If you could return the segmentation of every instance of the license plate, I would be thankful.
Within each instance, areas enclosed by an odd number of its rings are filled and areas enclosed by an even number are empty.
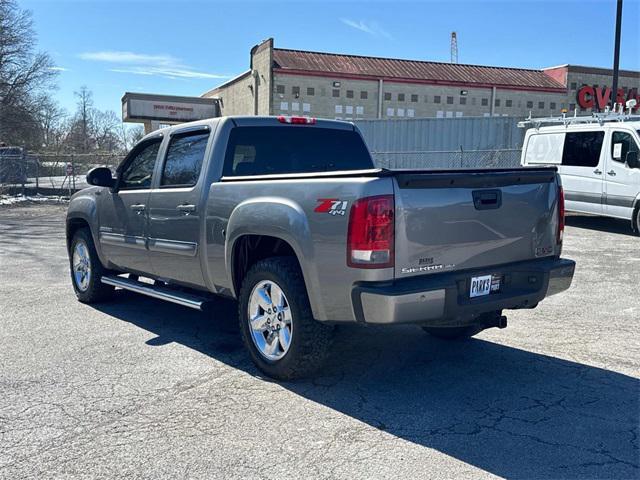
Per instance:
[[[471,278],[470,289],[470,298],[488,295],[492,292],[497,292],[500,288],[500,276],[496,275],[482,275],[484,276],[473,277]]]

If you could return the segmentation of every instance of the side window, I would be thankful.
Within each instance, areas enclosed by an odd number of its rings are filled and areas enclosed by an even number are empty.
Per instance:
[[[161,186],[179,186],[186,187],[195,185],[198,179],[202,165],[207,142],[209,137],[209,133],[193,133],[173,136],[170,141],[167,152],[161,179]]]
[[[157,140],[152,143],[147,145],[137,152],[124,169],[120,177],[120,189],[145,189],[151,187],[152,176],[160,145],[162,140]]]
[[[615,131],[612,135],[612,141],[611,154],[614,161],[625,163],[628,152],[638,152],[639,150],[638,146],[633,137],[629,133],[625,132]]]
[[[595,167],[599,164],[599,159],[604,136],[604,131],[593,131],[591,132],[567,132],[565,139],[562,160],[562,165],[570,166]]]

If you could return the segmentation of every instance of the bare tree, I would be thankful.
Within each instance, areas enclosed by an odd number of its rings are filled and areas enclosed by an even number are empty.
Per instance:
[[[81,144],[81,152],[86,154],[89,150],[91,131],[93,128],[93,115],[94,111],[93,106],[93,93],[89,90],[87,86],[82,86],[79,91],[74,92],[74,94],[77,98],[77,111],[76,116],[80,126]]]
[[[37,145],[39,135],[35,128],[38,123],[37,116],[39,95],[43,92],[51,89],[56,72],[52,70],[53,62],[47,53],[35,51],[36,37],[30,12],[20,8],[15,0],[0,0],[0,140],[9,143],[18,144]]]

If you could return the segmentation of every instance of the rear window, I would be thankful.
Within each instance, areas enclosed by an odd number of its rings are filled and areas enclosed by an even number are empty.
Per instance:
[[[373,163],[361,137],[356,132],[307,126],[289,126],[285,127],[237,127],[232,129],[226,154],[223,176],[263,175],[297,173],[307,173],[346,170],[373,169]]]
[[[594,167],[599,164],[599,158],[604,136],[604,131],[591,131],[589,132],[572,132],[566,134],[562,159],[562,165],[573,166]]]

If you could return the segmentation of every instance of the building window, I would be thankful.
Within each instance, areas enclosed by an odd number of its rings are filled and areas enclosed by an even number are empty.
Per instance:
[[[505,102],[505,106],[508,107],[512,107],[513,105],[513,101],[511,99],[507,99]]]
[[[341,114],[343,113],[343,109],[342,105],[336,105],[335,108],[335,113],[337,114]]]
[[[441,103],[441,97],[437,95],[435,96],[434,97],[434,103],[438,104]]]
[[[276,93],[279,94],[284,94],[285,92],[285,86],[283,85],[277,85],[276,88]]]
[[[414,117],[415,115],[415,110],[413,109],[407,109],[407,116],[410,117]]]
[[[416,94],[412,94],[411,97],[411,102],[415,103],[418,102],[418,95]]]
[[[405,111],[404,108],[398,108],[397,111],[397,116],[402,117],[406,116],[405,115]]]
[[[538,102],[538,108],[540,109],[544,109],[545,107],[545,103],[543,102]]]
[[[280,110],[288,110],[288,102],[280,102]]]
[[[576,90],[577,86],[577,83],[576,82],[572,82],[570,85],[570,87],[572,90]]]
[[[386,113],[387,117],[390,117],[394,116],[394,109],[392,108],[387,108]]]
[[[315,89],[312,87],[308,87],[307,90],[307,95],[310,96],[314,96],[315,94]]]
[[[384,100],[386,101],[390,101],[391,99],[391,93],[387,92],[384,95]]]
[[[348,115],[352,115],[353,113],[353,106],[347,105],[345,108],[345,113]]]
[[[311,105],[308,103],[303,103],[303,112],[310,112],[311,110]]]
[[[460,97],[459,100],[459,104],[462,105],[466,105],[466,102],[467,98],[465,97]]]
[[[482,98],[481,103],[482,106],[488,106],[488,99],[486,98]]]
[[[448,96],[447,99],[447,104],[452,104],[455,102],[453,102],[454,100],[452,96]]]
[[[346,93],[346,97],[349,98],[354,98],[354,91],[352,90],[347,90]]]
[[[363,106],[356,106],[356,114],[358,115],[362,115],[364,114],[364,110]]]
[[[556,103],[554,102],[550,102],[550,108],[551,110],[555,110],[556,108]]]
[[[340,97],[340,90],[338,89],[333,89],[332,92],[332,96],[335,97]]]
[[[501,100],[499,99],[495,99],[495,106],[498,107],[500,106],[501,102]]]
[[[405,100],[405,94],[403,93],[399,93],[397,96],[397,101],[400,102],[404,102]]]
[[[360,99],[367,99],[368,97],[368,92],[366,91],[361,91],[360,94]]]
[[[569,105],[569,109],[570,111],[574,111],[576,107],[576,104],[574,103],[570,103]]]
[[[292,102],[291,105],[291,110],[294,111],[299,111],[299,106],[300,108],[299,102]]]
[[[299,97],[300,93],[300,87],[298,86],[293,86],[292,89],[292,96],[293,94],[296,98]]]
[[[527,101],[526,108],[533,108],[533,101]]]

